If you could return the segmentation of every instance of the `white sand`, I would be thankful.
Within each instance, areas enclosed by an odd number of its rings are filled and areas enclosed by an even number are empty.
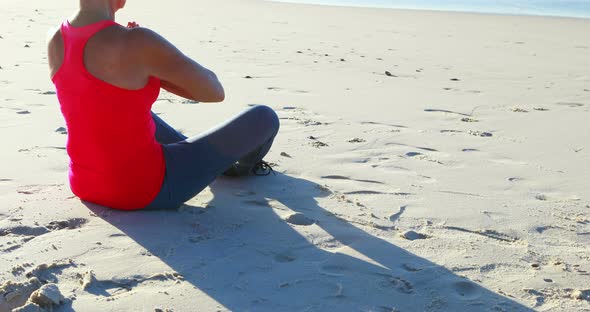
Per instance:
[[[119,17],[121,23],[134,20],[163,34],[188,54],[217,72],[227,89],[227,100],[224,104],[183,105],[181,100],[163,92],[153,110],[188,135],[195,135],[256,102],[273,106],[282,118],[282,129],[267,160],[277,163],[277,176],[236,180],[221,179],[178,211],[124,213],[80,202],[68,189],[65,135],[55,131],[64,125],[57,101],[48,77],[44,41],[45,32],[71,13],[77,1],[30,0],[4,4],[0,13],[0,139],[3,146],[0,152],[0,311],[24,305],[30,294],[42,284],[55,283],[66,300],[55,311],[257,311],[590,311],[590,35],[590,20],[342,8],[272,3],[252,0],[202,1],[131,1]]]

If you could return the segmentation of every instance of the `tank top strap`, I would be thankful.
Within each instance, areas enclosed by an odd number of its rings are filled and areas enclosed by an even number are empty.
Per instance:
[[[77,66],[84,66],[84,49],[89,39],[98,32],[106,28],[114,25],[118,25],[115,21],[109,20],[105,20],[84,26],[80,27],[75,27],[70,24],[68,20],[65,20],[61,26],[61,32],[64,43],[64,64],[67,64]]]

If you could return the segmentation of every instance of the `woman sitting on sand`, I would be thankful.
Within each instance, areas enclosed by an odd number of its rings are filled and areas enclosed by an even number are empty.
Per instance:
[[[80,199],[117,209],[127,210],[144,209],[175,209],[204,189],[219,175],[244,176],[267,170],[268,166],[262,160],[269,150],[279,128],[279,121],[275,112],[267,106],[257,106],[250,108],[226,123],[199,136],[188,138],[179,133],[150,111],[158,96],[161,88],[185,98],[201,102],[221,102],[224,98],[224,90],[214,73],[183,54],[168,41],[149,29],[137,27],[133,22],[124,27],[114,22],[115,13],[125,5],[126,0],[80,0],[79,11],[50,35],[48,46],[50,72],[68,129],[67,150],[69,157],[69,180],[71,189]]]

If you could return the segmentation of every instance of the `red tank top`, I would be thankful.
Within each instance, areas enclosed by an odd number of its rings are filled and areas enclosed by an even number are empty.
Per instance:
[[[117,87],[95,77],[86,70],[84,63],[84,49],[88,40],[100,30],[118,24],[113,21],[107,20],[81,27],[73,27],[67,20],[62,24],[61,29],[65,50],[63,64],[52,79],[55,86],[62,113],[66,122],[68,133],[66,147],[70,159],[69,166],[69,179],[71,191],[81,199],[116,209],[131,210],[143,208],[153,200],[159,192],[165,172],[165,163],[161,145],[155,139],[155,124],[151,116],[151,108],[160,93],[160,80],[152,76],[145,87],[139,90],[128,90]]]

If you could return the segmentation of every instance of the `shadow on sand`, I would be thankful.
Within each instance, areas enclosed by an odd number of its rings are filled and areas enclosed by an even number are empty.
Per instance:
[[[173,269],[184,276],[185,280],[228,309],[234,311],[525,311],[534,311],[508,298],[501,296],[425,259],[421,258],[336,217],[320,206],[315,199],[329,196],[330,192],[313,182],[281,174],[263,178],[219,179],[211,185],[213,198],[206,207],[184,206],[178,211],[123,212],[111,211],[104,213],[106,208],[86,203],[90,209],[127,235]],[[274,211],[282,215],[298,212],[317,222],[313,225],[301,226],[288,223]],[[387,236],[394,233],[382,232]]]

